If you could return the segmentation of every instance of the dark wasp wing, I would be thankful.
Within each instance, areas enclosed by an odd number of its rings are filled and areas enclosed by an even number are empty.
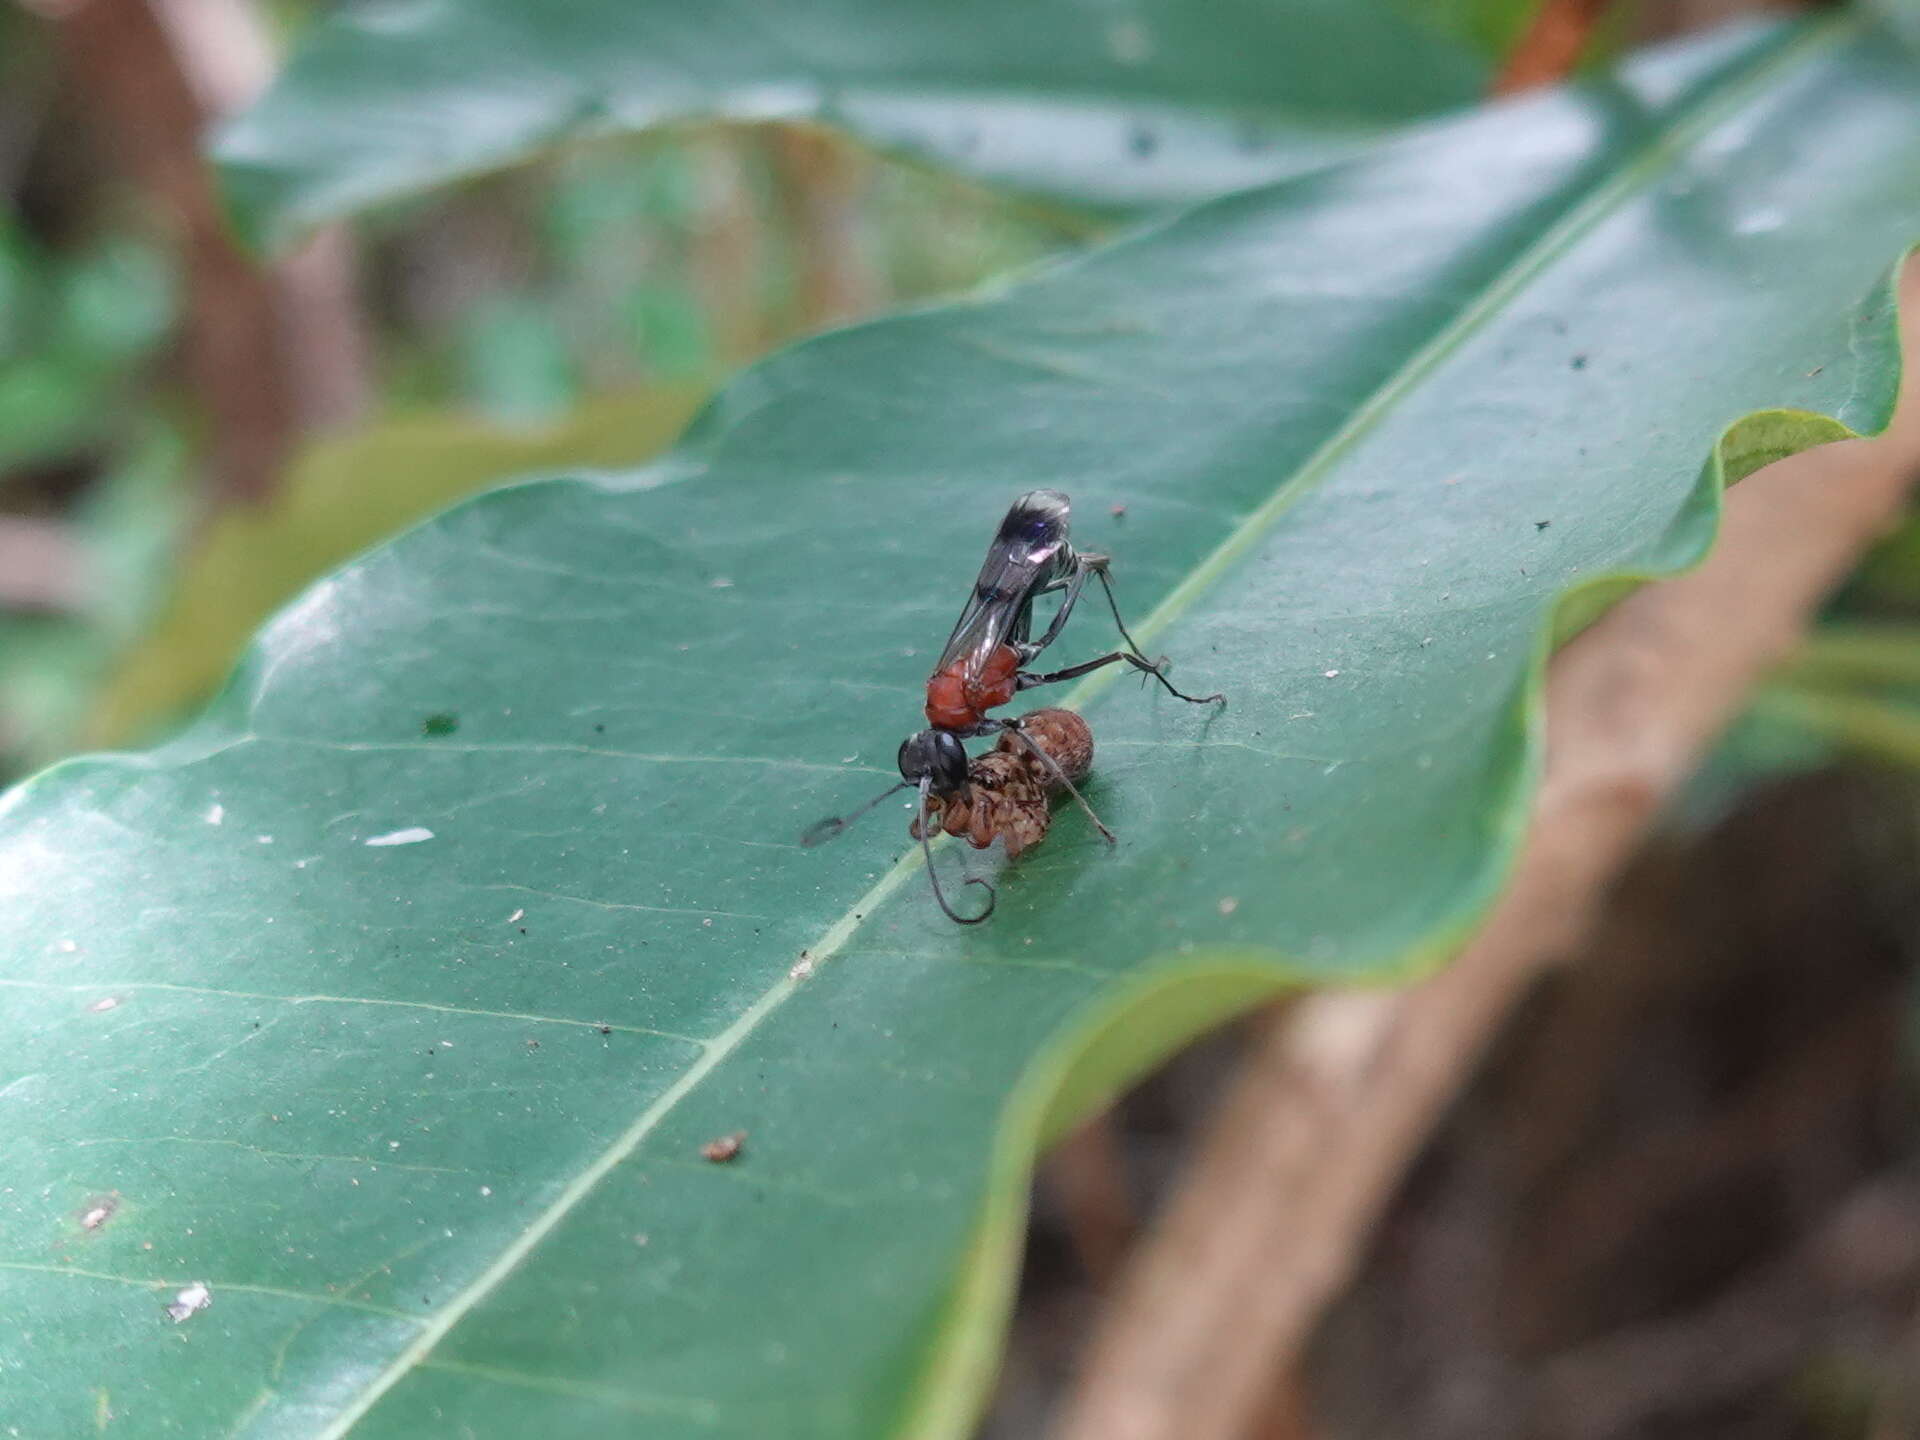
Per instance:
[[[943,650],[933,673],[941,674],[960,662],[967,677],[976,679],[991,654],[1014,635],[1036,594],[1053,581],[1069,560],[1069,498],[1055,490],[1037,490],[1021,496],[1009,510],[996,533],[967,604]]]

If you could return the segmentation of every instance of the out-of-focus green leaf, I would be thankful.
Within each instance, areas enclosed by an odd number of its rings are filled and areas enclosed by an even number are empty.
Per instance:
[[[659,451],[685,425],[706,390],[683,385],[604,397],[583,405],[554,426],[511,430],[460,416],[423,416],[387,422],[358,435],[320,442],[293,464],[285,482],[264,509],[230,509],[217,518],[185,560],[174,594],[151,633],[124,655],[94,706],[89,742],[113,745],[144,737],[213,692],[260,621],[301,588],[352,555],[450,502],[515,475],[560,468],[630,465]]]
[[[465,395],[494,424],[523,427],[550,424],[578,402],[580,387],[564,336],[540,306],[525,297],[508,294],[488,298],[466,318],[460,349]]]
[[[797,6],[756,0],[691,10],[676,0],[570,0],[562,6],[511,0],[414,0],[341,8],[308,35],[267,97],[225,129],[216,148],[240,227],[260,244],[279,243],[306,226],[529,156],[556,144],[694,118],[822,119],[875,142],[1012,187],[1112,205],[1160,204],[1202,197],[1324,164],[1402,122],[1475,100],[1489,77],[1489,59],[1459,35],[1468,26],[1450,5],[1448,22],[1375,0],[1113,0],[972,0],[961,7],[932,0],[834,0]],[[1470,12],[1513,9],[1472,0]]]
[[[1898,381],[1889,268],[1920,231],[1920,71],[1887,37],[1845,14],[1650,58],[1619,83],[1481,115],[1292,183],[1228,198],[992,295],[822,337],[745,372],[666,458],[641,471],[513,486],[450,512],[316,585],[268,627],[206,719],[163,749],[60,766],[0,802],[0,896],[7,906],[0,1249],[10,1416],[29,1433],[81,1433],[103,1405],[132,1429],[245,1436],[620,1435],[782,1440],[964,1435],[994,1364],[1034,1148],[1201,1027],[1296,984],[1405,976],[1440,960],[1472,930],[1507,876],[1538,773],[1540,669],[1561,612],[1697,561],[1713,540],[1722,485],[1771,457],[1884,422]],[[963,930],[932,910],[898,810],[822,850],[795,844],[801,826],[878,788],[1002,506],[1038,482],[1073,491],[1080,542],[1113,553],[1120,599],[1187,685],[1229,692],[1219,713],[1096,676],[1069,692],[1099,736],[1091,798],[1122,838],[1110,852],[1074,813],[1000,882],[993,921]],[[1061,663],[1112,643],[1097,608],[1070,627]],[[707,1163],[703,1143],[746,1132],[732,1164]],[[961,903],[960,870],[992,859],[938,852]]]
[[[171,269],[154,249],[119,236],[81,253],[60,267],[56,344],[92,358],[100,367],[142,358],[165,337],[174,318],[174,289]]]
[[[686,292],[662,287],[641,286],[630,292],[626,308],[634,345],[660,374],[670,379],[683,379],[712,371],[715,346],[704,313]]]
[[[1744,736],[1771,736],[1767,749],[1747,749],[1739,758],[1759,762],[1765,772],[1809,769],[1844,755],[1905,769],[1920,769],[1920,624],[1840,622],[1817,630],[1756,698]]]
[[[167,334],[174,312],[174,283],[169,268],[153,248],[116,236],[67,258],[46,254],[0,215],[0,473],[22,463],[55,459],[75,449],[127,442],[147,420],[147,408],[131,396],[139,368]]]

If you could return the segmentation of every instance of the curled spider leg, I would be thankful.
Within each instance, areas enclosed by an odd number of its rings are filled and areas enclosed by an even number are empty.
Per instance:
[[[987,905],[978,915],[964,916],[953,909],[947,900],[935,869],[930,840],[932,826],[928,806],[930,783],[923,780],[918,787],[919,809],[917,829],[930,886],[938,906],[947,917],[958,924],[971,925],[982,923],[991,916],[997,905],[997,895],[993,886],[981,877],[969,877],[965,884],[983,886],[987,892]]]
[[[1026,734],[1019,719],[1003,722],[1003,733],[1011,733],[1038,759],[1056,781],[1065,788],[1099,832],[1110,845],[1117,844],[1117,837],[1102,821],[1052,755]]]

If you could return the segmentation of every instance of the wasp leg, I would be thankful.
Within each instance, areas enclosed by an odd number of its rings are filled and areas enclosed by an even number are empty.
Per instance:
[[[1018,720],[1009,720],[1002,724],[1003,733],[1013,733],[1042,764],[1056,781],[1063,786],[1109,844],[1117,844],[1117,837],[1102,821],[1078,790],[1054,757],[1027,735]]]
[[[1166,691],[1180,700],[1198,704],[1224,701],[1225,696],[1219,693],[1196,697],[1178,690],[1166,677],[1159,662],[1155,662],[1132,650],[1119,650],[1073,666],[1045,674],[1022,672],[1016,677],[1016,690],[1022,690],[1076,678],[1111,664],[1123,662],[1157,680]]]
[[[1175,688],[1166,678],[1161,667],[1164,662],[1150,662],[1128,630],[1120,614],[1109,578],[1105,556],[1089,557],[1092,570],[1099,579],[1117,629],[1134,657],[1145,664],[1135,666],[1152,674],[1168,692],[1191,703],[1206,703],[1223,702],[1226,697],[1221,693],[1200,697],[1189,696]]]
[[[1027,646],[1024,658],[1030,659],[1044,650],[1055,640],[1072,612],[1089,575],[1098,578],[1116,626],[1127,648],[1084,664],[1042,676],[1021,675],[1019,683],[1021,689],[1075,677],[1122,659],[1156,680],[1172,695],[1190,703],[1213,703],[1225,700],[1224,694],[1195,697],[1180,691],[1167,679],[1161,662],[1150,659],[1140,648],[1121,617],[1109,578],[1109,556],[1083,553],[1077,556],[1074,570],[1059,608],[1041,639]]]
[[[1089,573],[1104,573],[1106,556],[1077,556],[1070,579],[1063,582],[1065,592],[1059,607],[1039,641],[1023,644],[1023,659],[1030,660],[1052,644],[1064,627],[1074,608]]]

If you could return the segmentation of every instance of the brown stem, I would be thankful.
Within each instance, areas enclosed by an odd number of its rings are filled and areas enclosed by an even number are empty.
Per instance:
[[[296,420],[305,429],[342,429],[363,416],[372,407],[372,346],[359,296],[356,247],[346,226],[331,226],[313,235],[306,243],[272,267],[276,316],[292,380]],[[274,60],[269,39],[251,0],[150,0],[205,116],[226,117],[257,99],[272,77]]]
[[[102,116],[121,154],[178,229],[186,268],[185,360],[197,394],[209,413],[212,430],[209,446],[220,492],[235,498],[262,499],[290,443],[293,414],[286,363],[279,344],[274,296],[268,276],[239,252],[225,226],[209,172],[198,151],[206,115],[162,26],[145,0],[80,0],[54,8],[74,79],[86,93],[91,108]]]
[[[1047,1156],[1041,1177],[1064,1212],[1068,1233],[1083,1265],[1097,1286],[1106,1287],[1116,1277],[1137,1228],[1137,1216],[1127,1182],[1124,1149],[1113,1114],[1105,1112],[1085,1122],[1061,1139]]]
[[[1136,1254],[1097,1331],[1057,1435],[1070,1440],[1240,1440],[1282,1377],[1293,1371],[1322,1308],[1343,1287],[1396,1183],[1504,1018],[1542,970],[1570,951],[1648,822],[1765,671],[1787,654],[1817,605],[1870,542],[1895,522],[1920,470],[1920,429],[1910,391],[1899,423],[1880,441],[1823,447],[1747,478],[1729,497],[1720,543],[1698,571],[1635,593],[1562,651],[1548,673],[1546,771],[1517,871],[1475,940],[1443,970],[1407,990],[1313,994],[1269,1026],[1199,1146],[1182,1187]]]
[[[1509,95],[1561,81],[1571,74],[1587,47],[1594,30],[1609,7],[1610,0],[1543,0],[1524,34],[1508,56],[1491,85],[1493,96]]]
[[[349,254],[339,241],[324,242],[276,274],[241,252],[230,232],[201,145],[209,121],[250,98],[266,82],[270,59],[252,11],[230,0],[33,0],[57,25],[72,76],[130,169],[175,228],[186,271],[182,345],[187,372],[209,420],[207,447],[218,497],[255,501],[267,496],[302,423],[338,423],[365,406],[366,349],[352,295]]]

